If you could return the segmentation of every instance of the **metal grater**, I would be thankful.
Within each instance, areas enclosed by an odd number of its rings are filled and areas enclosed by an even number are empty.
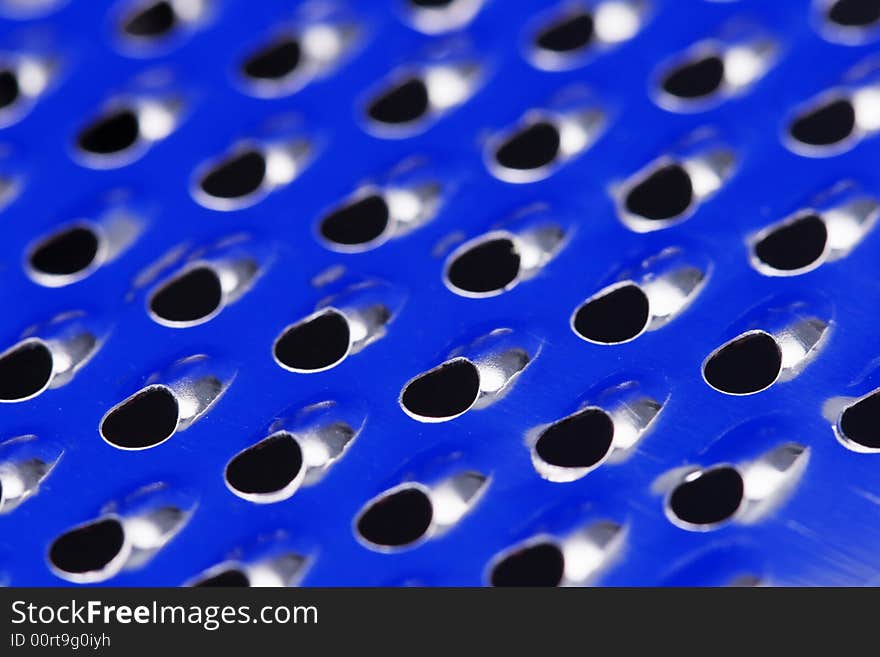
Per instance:
[[[5,584],[470,586],[486,584],[641,585],[853,585],[879,582],[880,513],[873,398],[880,376],[871,329],[880,295],[877,279],[880,99],[876,54],[879,13],[874,2],[655,0],[494,0],[327,2],[1,0],[2,200],[0,408],[0,577]]]

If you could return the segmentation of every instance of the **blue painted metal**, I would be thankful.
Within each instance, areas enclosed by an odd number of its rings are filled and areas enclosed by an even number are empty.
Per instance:
[[[743,571],[783,584],[875,584],[880,573],[880,482],[875,455],[852,453],[838,443],[820,409],[827,398],[870,391],[862,382],[880,354],[873,335],[880,299],[879,232],[873,232],[847,257],[795,278],[765,278],[748,265],[746,238],[843,179],[854,179],[869,192],[880,193],[879,141],[869,138],[838,157],[812,159],[793,154],[779,136],[794,107],[842,80],[847,71],[876,52],[876,43],[842,46],[819,35],[807,0],[760,1],[652,0],[646,24],[636,37],[563,72],[537,70],[522,53],[530,21],[551,5],[540,0],[491,0],[465,29],[448,36],[424,36],[405,24],[399,2],[351,2],[345,9],[362,31],[356,48],[342,65],[289,96],[264,100],[244,93],[234,73],[241,56],[299,9],[297,3],[274,0],[217,2],[209,21],[160,52],[123,50],[113,29],[114,3],[72,0],[36,19],[0,21],[0,49],[45,51],[58,60],[57,77],[25,116],[2,130],[3,168],[18,177],[21,192],[0,214],[0,339],[11,346],[26,328],[72,309],[109,322],[109,336],[97,354],[70,383],[22,403],[0,405],[0,437],[35,434],[62,446],[65,453],[37,494],[0,520],[0,574],[12,585],[63,585],[46,564],[47,546],[61,531],[97,516],[105,505],[155,481],[190,492],[199,504],[185,528],[150,563],[112,578],[112,585],[178,585],[264,536],[281,531],[296,550],[313,558],[304,585],[477,585],[494,554],[538,532],[567,532],[598,516],[624,523],[628,530],[624,554],[603,579],[604,584],[720,583]],[[672,467],[752,456],[768,432],[811,448],[808,469],[789,501],[765,521],[702,533],[684,532],[667,521],[651,483]],[[290,410],[329,397],[364,406],[368,419],[358,439],[321,482],[278,504],[255,505],[231,494],[223,483],[223,465]],[[529,428],[563,417],[611,378],[649,381],[670,397],[655,427],[628,462],[604,465],[577,482],[556,484],[538,477],[523,441]],[[832,310],[832,333],[820,356],[797,378],[750,397],[723,396],[702,382],[700,364],[746,313],[782,297],[818,299]],[[680,318],[627,344],[603,347],[579,340],[567,325],[572,310],[622,269],[671,245],[694,249],[713,266],[706,288]],[[352,277],[381,279],[401,289],[405,303],[384,337],[326,372],[309,375],[287,372],[272,362],[271,343],[284,327],[309,313],[326,293],[312,284],[318,274],[339,265]],[[272,256],[251,290],[204,325],[176,330],[151,321],[135,277],[179,244],[197,248],[241,232],[266,245]],[[404,382],[446,358],[449,351],[496,327],[510,327],[539,339],[541,352],[502,401],[446,423],[420,424],[403,414],[396,400]],[[687,220],[664,230],[637,235],[619,222],[608,190],[700,128],[710,126],[738,157],[732,180]],[[367,499],[411,476],[416,478],[449,461],[492,475],[488,490],[472,512],[444,536],[394,555],[368,551],[354,537],[351,522]],[[566,246],[538,275],[497,298],[469,299],[453,295],[442,283],[443,257],[456,245],[534,202],[543,202],[574,226]],[[655,105],[648,89],[661,62],[740,18],[765,30],[781,45],[777,63],[752,89],[702,113],[674,114]],[[205,353],[237,371],[226,395],[196,424],[154,449],[132,452],[114,449],[99,437],[98,424],[106,411],[182,356]],[[427,225],[363,254],[339,254],[326,249],[315,237],[316,220],[364,181],[378,179],[410,156],[422,158],[446,184],[440,214]],[[550,106],[570,89],[587,91],[608,114],[606,129],[593,146],[540,182],[517,185],[496,180],[484,166],[482,143],[531,109]],[[486,69],[476,95],[415,136],[388,140],[368,134],[361,119],[364,94],[398,67],[423,60],[446,47],[469,55]],[[264,134],[283,119],[318,145],[302,176],[248,208],[223,213],[200,206],[189,193],[193,171],[243,137]],[[32,240],[98,207],[114,189],[128,190],[120,199],[144,218],[144,231],[129,249],[84,280],[62,288],[41,287],[28,279],[21,262]],[[71,157],[74,134],[113,95],[150,84],[151,74],[185,101],[180,127],[126,167],[90,169]]]

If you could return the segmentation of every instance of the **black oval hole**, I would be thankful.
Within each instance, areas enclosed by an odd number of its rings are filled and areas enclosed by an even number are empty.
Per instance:
[[[540,168],[549,164],[554,161],[558,154],[560,145],[560,136],[558,130],[552,123],[545,121],[540,121],[527,126],[507,139],[497,150],[495,156],[498,164],[508,169],[521,170],[531,170]]]
[[[828,146],[842,141],[849,137],[855,127],[855,111],[850,101],[846,99],[838,99],[822,106],[807,112],[796,119],[790,126],[790,134],[796,140],[805,144],[815,146]]]
[[[244,61],[242,68],[245,74],[249,77],[260,80],[277,80],[287,77],[298,67],[301,57],[301,50],[299,42],[293,38],[284,38],[253,54]]]
[[[369,116],[377,122],[389,124],[403,124],[415,121],[422,117],[428,110],[429,102],[427,87],[421,79],[412,78],[383,93],[370,104],[367,111]]]
[[[303,467],[303,455],[299,444],[290,434],[280,433],[269,437],[237,454],[226,466],[225,476],[228,483],[236,492],[246,495],[264,495],[278,492],[284,489],[296,479]]]
[[[708,359],[704,366],[704,376],[709,385],[722,392],[730,394],[751,394],[765,389],[775,382],[781,370],[782,357],[780,348],[774,338],[767,333],[755,332],[737,338],[725,345]]]
[[[247,150],[225,160],[214,167],[202,178],[200,186],[204,193],[216,198],[225,199],[234,199],[244,197],[257,191],[263,183],[266,170],[266,163],[263,154],[256,150]]]
[[[880,0],[839,0],[830,7],[827,17],[833,22],[845,27],[866,27],[880,21]]]
[[[460,290],[473,293],[483,293],[502,291],[516,279],[520,270],[520,256],[515,244],[510,238],[502,237],[480,242],[457,256],[448,267],[447,277],[451,285]]]
[[[535,445],[537,455],[545,462],[554,466],[568,468],[589,468],[600,462],[608,453],[612,444],[614,433],[614,425],[609,415],[600,409],[591,408],[566,418],[551,425],[541,434]]]
[[[274,357],[285,367],[299,371],[313,371],[325,369],[338,363],[346,356],[350,345],[350,330],[346,318],[336,310],[327,310],[311,318],[294,325],[284,331],[274,345]]]
[[[431,501],[424,492],[415,488],[405,488],[381,498],[366,509],[357,521],[357,532],[367,541],[378,546],[401,547],[421,539],[430,527],[433,517],[433,509]]]
[[[0,70],[0,109],[6,108],[12,105],[19,98],[20,90],[17,77],[13,71],[7,70]]]
[[[593,18],[589,13],[583,12],[568,16],[548,26],[537,35],[536,44],[539,48],[557,53],[567,53],[584,48],[592,41],[594,30]]]
[[[347,246],[363,245],[371,242],[383,234],[389,223],[389,208],[383,197],[378,194],[371,194],[342,206],[329,214],[323,219],[320,225],[320,233],[327,240],[334,243]]]
[[[672,493],[669,500],[670,511],[680,520],[693,525],[709,525],[721,522],[731,517],[738,509],[743,499],[744,485],[742,477],[734,467],[724,466],[700,472],[697,477],[679,484]]]
[[[626,196],[625,203],[626,209],[631,213],[650,220],[668,220],[683,214],[690,206],[693,200],[693,189],[690,177],[684,168],[676,163],[658,168],[636,185],[630,189]]]
[[[153,38],[165,35],[174,28],[177,20],[176,14],[170,2],[163,0],[146,6],[130,15],[124,22],[123,29],[128,35],[143,38]]]
[[[193,584],[193,587],[250,587],[250,581],[247,575],[239,569],[228,569],[200,580]]]
[[[159,318],[168,322],[181,323],[197,321],[209,316],[219,308],[222,300],[222,288],[218,275],[211,267],[200,266],[192,269],[168,282],[155,292],[150,301],[150,311]]]
[[[840,416],[839,428],[844,438],[870,449],[880,449],[880,392],[875,392],[846,408]]]
[[[135,144],[139,136],[139,125],[137,116],[132,110],[123,109],[97,119],[80,132],[77,143],[82,150],[97,155],[112,155],[123,151]]]
[[[544,542],[525,547],[510,554],[493,567],[490,580],[493,587],[554,587],[560,585],[564,572],[564,557],[560,548],[551,543]]]
[[[170,390],[162,386],[154,386],[136,393],[109,412],[102,421],[100,429],[101,435],[111,444],[122,449],[139,449],[152,447],[161,443],[173,435],[177,427],[179,410],[177,400]]]
[[[61,572],[78,575],[98,571],[106,567],[118,555],[124,544],[125,537],[123,525],[117,519],[102,519],[69,531],[56,538],[49,549],[49,559],[53,566]]]
[[[777,270],[784,271],[792,271],[808,267],[817,261],[824,254],[827,238],[827,228],[821,217],[811,214],[796,219],[775,229],[755,245],[755,253],[761,262]]]
[[[440,419],[454,417],[468,410],[477,399],[479,392],[479,372],[473,363],[465,359],[455,359],[419,376],[406,385],[401,396],[401,403],[406,410],[418,417]]]
[[[90,266],[94,261],[100,245],[98,236],[90,228],[78,226],[58,232],[36,246],[30,254],[29,261],[30,266],[34,271],[44,274],[55,276],[68,276],[81,272]]]
[[[649,317],[649,302],[647,297],[639,286],[631,283],[621,286],[588,301],[576,311],[573,322],[573,328],[578,335],[590,341],[606,344],[613,344],[627,341],[637,336],[646,328]]]
[[[695,99],[712,94],[720,87],[724,74],[724,62],[717,54],[688,62],[671,71],[663,80],[662,87],[666,93],[684,99]]]
[[[409,0],[411,4],[418,8],[435,9],[441,9],[449,7],[459,1],[457,0]]]
[[[27,341],[16,346],[0,357],[0,401],[11,402],[24,400],[38,393],[45,388],[51,379],[53,367],[53,360],[52,353],[46,345],[40,342]]]

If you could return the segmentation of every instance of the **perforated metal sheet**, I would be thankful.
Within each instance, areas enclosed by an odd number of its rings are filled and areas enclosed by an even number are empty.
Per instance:
[[[31,52],[54,62],[47,88],[2,130],[2,171],[16,187],[1,215],[0,335],[3,347],[15,345],[27,329],[68,311],[80,311],[102,340],[94,356],[67,382],[20,403],[0,404],[0,438],[28,435],[63,454],[35,493],[0,519],[0,575],[11,585],[63,585],[46,561],[50,543],[64,531],[100,516],[145,486],[160,483],[192,510],[179,532],[144,563],[131,563],[105,582],[114,585],[179,585],[218,564],[282,546],[308,560],[298,582],[305,585],[479,585],[497,554],[540,534],[562,538],[602,520],[624,527],[620,548],[591,582],[613,585],[724,584],[746,575],[771,584],[871,584],[880,572],[880,481],[875,454],[850,451],[835,438],[828,400],[860,397],[875,388],[879,233],[870,230],[853,250],[802,275],[775,278],[756,271],[749,263],[749,241],[756,232],[808,206],[843,181],[854,180],[867,195],[880,194],[877,141],[870,134],[833,157],[809,157],[789,149],[783,137],[794,112],[819,94],[840,86],[877,51],[870,29],[860,44],[829,39],[814,5],[804,0],[712,2],[704,0],[651,0],[632,39],[595,46],[564,70],[541,70],[528,55],[531,33],[558,6],[537,0],[490,0],[458,30],[426,36],[408,24],[406,4],[391,1],[348,3],[331,15],[358,29],[347,55],[291,93],[258,98],[237,74],[242,58],[286,24],[309,24],[318,5],[276,1],[212,3],[208,13],[158,47],[128,44],[116,28],[125,3],[70,1],[26,17],[9,14],[0,24],[3,57]],[[224,483],[224,466],[236,453],[268,435],[275,421],[327,399],[366,417],[356,438],[320,481],[275,504],[257,504],[233,495]],[[664,515],[663,476],[682,467],[745,462],[790,441],[809,449],[806,468],[771,510],[703,532],[685,531]],[[662,403],[660,414],[624,460],[607,461],[575,482],[549,482],[535,471],[527,443],[532,431],[600,400],[602,391],[633,381]],[[577,306],[641,262],[671,247],[707,271],[705,285],[679,317],[622,345],[598,345],[579,339],[568,323]],[[500,399],[446,422],[421,423],[403,412],[397,399],[406,381],[446,360],[451,352],[498,328],[509,328],[533,358]],[[775,308],[785,315],[805,308],[830,326],[813,360],[794,376],[752,396],[727,396],[705,384],[700,365],[712,351]],[[322,299],[362,280],[384,281],[397,309],[381,337],[328,370],[310,374],[286,371],[273,360],[272,344],[284,328],[311,313]],[[205,353],[226,391],[199,419],[158,446],[138,451],[118,450],[99,436],[104,413],[182,358]],[[443,282],[444,262],[453,249],[536,204],[566,232],[561,248],[531,278],[490,299],[455,295]],[[382,184],[407,161],[416,161],[442,189],[437,216],[407,233],[361,253],[333,252],[317,236],[318,220],[366,182]],[[160,325],[146,312],[147,293],[182,261],[147,279],[157,262],[241,235],[260,269],[251,286],[209,321],[185,329]],[[468,513],[447,530],[409,549],[390,553],[366,548],[352,526],[366,501],[405,481],[431,482],[465,470],[483,473],[488,483]],[[689,217],[660,230],[637,232],[620,219],[614,197],[620,185],[663,155],[699,150],[701,142],[723,144],[734,156],[732,174]],[[753,32],[767,36],[777,46],[768,72],[751,86],[695,112],[674,112],[655,102],[659,70],[697,42]],[[486,147],[532,109],[596,107],[605,118],[595,140],[540,180],[520,184],[501,180],[486,166]],[[467,61],[480,67],[474,93],[412,134],[376,135],[365,124],[364,103],[396,71],[431,61]],[[243,139],[286,139],[292,134],[312,145],[306,168],[250,206],[227,211],[205,206],[192,194],[194,175]],[[77,219],[105,217],[107,207],[123,207],[141,228],[129,245],[80,281],[52,288],[30,278],[24,264],[30,244]],[[126,161],[98,167],[75,152],[76,135],[89,120],[118,98],[174,98],[180,105],[175,129]]]

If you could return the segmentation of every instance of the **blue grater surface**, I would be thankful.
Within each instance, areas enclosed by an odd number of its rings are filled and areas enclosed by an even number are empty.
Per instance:
[[[870,90],[878,46],[873,29],[833,28],[819,3],[797,0],[600,2],[557,4],[536,0],[459,1],[454,13],[415,14],[407,2],[176,2],[180,25],[163,39],[125,37],[119,26],[138,4],[129,2],[3,0],[0,39],[3,62],[28,77],[0,132],[5,205],[0,214],[0,350],[31,336],[54,341],[54,380],[34,398],[0,405],[5,508],[0,516],[0,576],[5,584],[48,586],[81,580],[127,586],[182,585],[231,562],[245,570],[283,555],[297,555],[289,582],[305,585],[481,585],[508,551],[542,541],[562,547],[566,583],[711,585],[745,581],[782,585],[876,585],[880,571],[880,483],[876,455],[834,433],[841,410],[880,386],[874,328],[880,300],[880,233],[865,222],[856,242],[799,275],[773,276],[749,260],[759,232],[806,208],[833,212],[850,197],[880,197],[877,91],[854,101],[859,135],[827,149],[798,148],[787,136],[790,123],[830,90]],[[309,426],[302,409],[327,401],[314,412],[345,419],[355,435],[336,461],[285,499],[236,496],[223,481],[229,459],[277,430]],[[656,416],[632,444],[572,481],[550,481],[534,463],[529,448],[541,429],[586,407],[602,409],[634,389],[654,401]],[[632,340],[613,345],[588,342],[572,330],[571,316],[587,299],[619,281],[661,282],[666,261],[685,263],[705,278],[686,306]],[[436,207],[429,217],[368,248],[330,248],[317,229],[321,219],[364,186],[413,186],[423,181],[434,184]],[[456,294],[443,280],[451,253],[497,227],[522,236],[535,226],[552,225],[552,243],[517,284],[494,296]],[[145,450],[119,450],[98,429],[106,412],[148,384],[168,384],[184,403],[193,391],[173,386],[204,374],[211,404],[167,440]],[[740,397],[707,386],[700,369],[713,350],[749,329],[764,329],[780,343],[804,337],[791,327],[806,317],[819,336],[806,357],[783,349],[784,372],[765,390]],[[95,577],[65,577],[46,557],[54,540],[70,529],[103,517],[123,518],[127,535],[138,531],[137,519],[170,505],[182,511],[160,537],[141,536]],[[272,356],[281,332],[328,304],[355,314],[374,302],[386,311],[349,327],[368,336],[335,365],[310,374],[283,368]],[[246,278],[210,320],[183,327],[156,322],[146,307],[155,287],[201,257],[221,267],[245,260]],[[771,45],[754,56],[768,70],[703,102],[680,105],[658,96],[660,77],[701,43],[721,52],[754,39]],[[483,365],[481,402],[452,420],[427,423],[403,411],[399,399],[406,382],[456,355]],[[242,59],[287,28],[303,35],[316,24],[336,26],[342,50],[285,86],[249,84],[240,73]],[[676,220],[640,223],[622,215],[620,199],[633,182],[669,157],[694,162],[705,197]],[[425,537],[402,549],[379,549],[358,536],[357,520],[369,501],[410,481],[429,493],[435,513]],[[698,528],[674,521],[669,508],[675,487],[718,463],[740,468],[746,497],[725,521]],[[281,150],[266,169],[276,185],[239,202],[206,199],[196,191],[200,175],[242,143]],[[41,278],[27,271],[27,254],[41,239],[84,219],[104,232],[99,261],[78,276]],[[573,122],[554,164],[535,175],[499,170],[492,149],[533,116]],[[435,112],[412,126],[377,127],[366,117],[370,99],[407,74],[466,71],[429,89]],[[76,145],[84,124],[121,103],[140,110],[142,141],[115,158],[88,157]],[[595,35],[589,47],[568,57],[536,57],[533,35],[569,8],[592,11]],[[68,325],[95,337],[94,352],[70,378],[60,375]],[[437,491],[462,472],[485,477],[462,511]],[[12,480],[35,459],[54,466],[14,509]],[[769,453],[797,444],[796,461],[766,476]],[[500,392],[484,379],[517,370]],[[506,371],[502,355],[513,353],[528,363]],[[21,72],[21,56],[40,71]],[[706,157],[724,153],[719,170]]]

